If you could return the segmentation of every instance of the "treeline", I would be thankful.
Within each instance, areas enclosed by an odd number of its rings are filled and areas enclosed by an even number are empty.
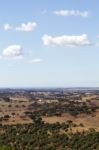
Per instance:
[[[57,115],[55,116],[60,116],[64,113],[68,113],[73,116],[75,116],[82,113],[87,114],[91,114],[96,111],[99,107],[99,106],[95,106],[89,103],[90,104],[88,104],[84,102],[76,102],[74,101],[70,102],[70,101],[66,104],[65,104],[61,101],[57,102],[59,103],[49,103],[41,105],[36,102],[32,104],[31,103],[28,109],[29,111],[25,113],[28,114],[30,112],[31,114],[33,109],[33,114],[35,113],[40,115],[41,116],[52,116]]]

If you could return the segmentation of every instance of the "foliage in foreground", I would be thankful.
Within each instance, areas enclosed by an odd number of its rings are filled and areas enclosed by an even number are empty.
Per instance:
[[[74,125],[72,121],[69,121],[65,123],[57,123],[59,122],[52,124],[45,123],[39,118],[35,120],[36,121],[32,124],[18,125],[8,125],[0,126],[0,150],[94,150],[99,150],[99,132],[97,132],[93,129],[89,130],[90,131],[80,133],[80,132],[73,133],[67,131]]]

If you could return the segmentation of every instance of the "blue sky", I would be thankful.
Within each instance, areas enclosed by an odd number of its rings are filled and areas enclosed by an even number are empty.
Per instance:
[[[98,8],[99,4],[98,0],[91,1],[93,0],[68,0],[29,0],[0,0],[0,87],[76,87],[94,87],[99,86],[99,30],[98,32],[99,24],[98,18],[99,10]]]

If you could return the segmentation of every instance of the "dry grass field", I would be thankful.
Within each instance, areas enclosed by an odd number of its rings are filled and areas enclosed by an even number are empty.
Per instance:
[[[87,130],[91,128],[93,128],[99,131],[99,110],[96,110],[98,111],[90,115],[83,114],[79,115],[78,115],[75,117],[71,116],[71,115],[66,113],[64,114],[60,117],[55,116],[49,117],[43,117],[43,120],[46,122],[51,123],[60,122],[61,123],[66,121],[71,120],[75,123],[79,125],[81,123],[85,126],[81,127],[77,127],[73,129],[76,130],[80,130],[78,131],[82,130],[80,131],[85,130]]]
[[[33,104],[33,100],[32,102],[29,98],[19,95],[15,95],[15,96],[10,97],[11,102],[4,101],[4,99],[2,98],[0,98],[0,118],[5,117],[3,118],[6,118],[2,120],[0,119],[0,123],[5,124],[25,124],[32,123],[32,119],[27,115],[26,116],[25,112],[29,111],[33,113],[33,110],[29,110],[29,106]],[[73,129],[72,127],[72,129],[74,132],[78,130],[80,131],[87,130],[90,128],[95,128],[93,129],[99,130],[99,109],[96,110],[96,111],[90,114],[81,113],[81,114],[75,116],[71,115],[68,113],[62,113],[62,115],[60,116],[52,115],[54,116],[41,116],[44,122],[52,123],[61,122],[59,123],[66,122],[68,120],[70,120],[79,125],[80,123],[84,125],[83,127],[76,127]],[[91,102],[93,104],[91,105],[95,105],[99,106],[99,100],[96,100],[97,96],[95,95],[92,96],[82,97],[82,101],[86,101],[87,100]],[[43,104],[41,104],[41,106],[45,105],[45,103]],[[36,109],[39,110],[39,107]],[[38,100],[38,103],[40,106],[39,102]],[[9,116],[9,118],[6,117]],[[64,102],[63,104],[65,104]]]

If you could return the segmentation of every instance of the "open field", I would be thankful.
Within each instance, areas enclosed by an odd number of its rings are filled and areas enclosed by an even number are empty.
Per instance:
[[[32,123],[32,116],[36,115],[42,117],[43,121],[50,123],[60,122],[60,123],[64,122],[68,120],[72,120],[73,122],[78,124],[82,123],[84,125],[83,129],[95,128],[95,129],[99,130],[99,93],[96,91],[87,91],[83,92],[81,91],[73,92],[63,91],[65,92],[59,91],[18,91],[12,92],[7,91],[5,92],[1,92],[0,95],[0,122],[3,124],[15,124],[19,123],[23,124],[28,123]]]
[[[79,129],[78,127],[76,128],[78,131],[83,130],[87,130],[91,128],[93,128],[97,130],[99,130],[99,110],[96,110],[98,111],[90,115],[88,115],[82,114],[75,117],[70,115],[71,114],[62,114],[62,116],[61,117],[55,116],[47,117],[43,117],[43,120],[46,122],[50,123],[61,122],[59,123],[65,122],[69,120],[71,120],[75,123],[79,125],[81,123],[85,126],[82,128],[80,127]]]

